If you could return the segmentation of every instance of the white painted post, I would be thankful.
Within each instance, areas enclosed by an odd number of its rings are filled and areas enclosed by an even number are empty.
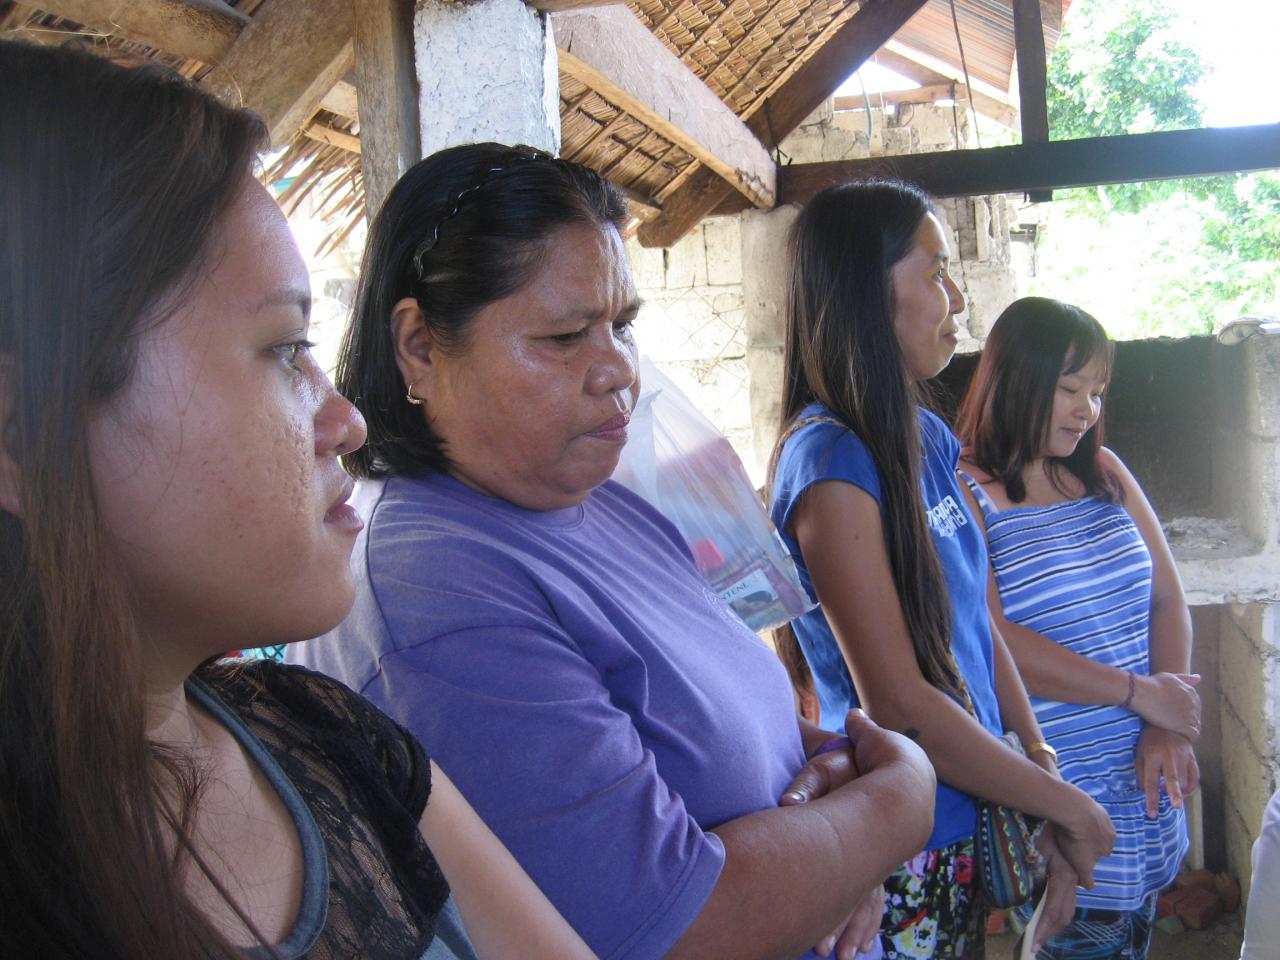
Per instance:
[[[484,0],[467,4],[438,0],[425,0],[417,9],[414,24],[416,69],[420,91],[419,110],[423,156],[459,144],[489,141],[512,144],[522,143],[557,154],[560,147],[558,60],[549,18],[518,0]]]

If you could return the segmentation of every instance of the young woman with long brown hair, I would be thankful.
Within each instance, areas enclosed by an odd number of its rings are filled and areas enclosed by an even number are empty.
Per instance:
[[[305,639],[335,626],[353,602],[347,559],[360,524],[338,458],[362,445],[365,425],[309,356],[309,275],[276,205],[250,174],[263,129],[254,115],[226,108],[177,77],[150,67],[127,70],[87,53],[4,43],[0,56],[0,544],[0,956],[137,960],[252,957],[417,960],[427,947],[450,884],[480,956],[590,957],[587,950],[408,734],[342,686],[305,671],[270,663],[219,665],[220,650]]]
[[[986,534],[991,561],[990,606],[1027,688],[1046,740],[1057,750],[1062,776],[1097,798],[1117,827],[1117,844],[1095,869],[1095,887],[1080,894],[1073,922],[1040,951],[1041,960],[1085,960],[1117,956],[1143,960],[1149,951],[1158,891],[1172,882],[1189,844],[1180,801],[1199,781],[1192,744],[1199,737],[1200,703],[1190,674],[1191,622],[1177,572],[1156,515],[1129,470],[1103,443],[1103,399],[1111,378],[1112,346],[1099,322],[1080,308],[1048,298],[1026,297],[1009,305],[993,325],[956,422],[964,448],[960,467]]]
[[[887,958],[981,957],[983,918],[974,878],[975,797],[1001,803],[1051,822],[1044,838],[1049,870],[1045,930],[1052,931],[1070,916],[1077,877],[1088,885],[1093,864],[1110,848],[1112,829],[1104,813],[1086,794],[1057,777],[1012,660],[989,619],[986,603],[986,555],[980,531],[968,515],[955,473],[959,445],[941,420],[918,405],[922,382],[940,373],[954,352],[963,297],[949,274],[947,236],[921,191],[896,181],[838,185],[815,196],[794,224],[790,248],[782,429],[772,474],[772,514],[818,607],[793,625],[815,680],[824,727],[857,704],[888,729],[906,733],[923,746],[938,774],[934,829],[924,851],[890,878],[881,938]],[[1030,750],[1029,758],[1009,749],[999,738],[1004,729],[1015,731]]]

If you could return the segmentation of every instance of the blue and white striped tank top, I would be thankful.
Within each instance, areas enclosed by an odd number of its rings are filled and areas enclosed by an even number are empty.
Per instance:
[[[1039,633],[1076,653],[1127,671],[1149,675],[1149,622],[1152,582],[1151,558],[1142,537],[1124,507],[1094,497],[1048,505],[998,509],[977,483],[965,476],[984,514],[991,562],[1006,618]],[[1118,706],[1071,704],[1030,696],[1045,739],[1057,750],[1062,777],[1087,792],[1108,811],[1116,828],[1115,848],[1095,867],[1095,888],[1077,891],[1078,906],[1114,910],[1134,910],[1147,894],[1171,883],[1188,846],[1184,814],[1162,793],[1157,819],[1149,821],[1135,766],[1135,751],[1143,722],[1137,714]]]

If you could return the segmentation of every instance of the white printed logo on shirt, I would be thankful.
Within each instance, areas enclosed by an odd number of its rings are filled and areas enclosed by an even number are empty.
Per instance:
[[[937,504],[927,510],[929,527],[939,536],[944,537],[953,536],[958,528],[969,523],[966,513],[950,494]]]

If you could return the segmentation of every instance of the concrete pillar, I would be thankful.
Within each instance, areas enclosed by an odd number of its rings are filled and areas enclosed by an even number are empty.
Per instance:
[[[787,234],[799,211],[796,206],[783,206],[773,210],[752,210],[741,214],[741,235],[743,298],[747,336],[747,360],[754,448],[760,464],[767,466],[777,434],[781,414],[785,319]]]
[[[526,144],[557,154],[560,146],[558,59],[549,19],[518,0],[481,0],[472,4],[427,0],[419,6],[414,20],[415,62],[420,93],[419,108],[422,155],[465,143],[488,141]]]
[[[1277,739],[1277,724],[1280,719],[1280,616],[1275,604],[1251,604],[1226,607],[1220,632],[1219,663],[1221,699],[1220,705],[1226,853],[1230,871],[1241,877],[1247,891],[1250,868],[1250,848],[1260,826],[1263,810],[1280,777],[1280,744]]]

